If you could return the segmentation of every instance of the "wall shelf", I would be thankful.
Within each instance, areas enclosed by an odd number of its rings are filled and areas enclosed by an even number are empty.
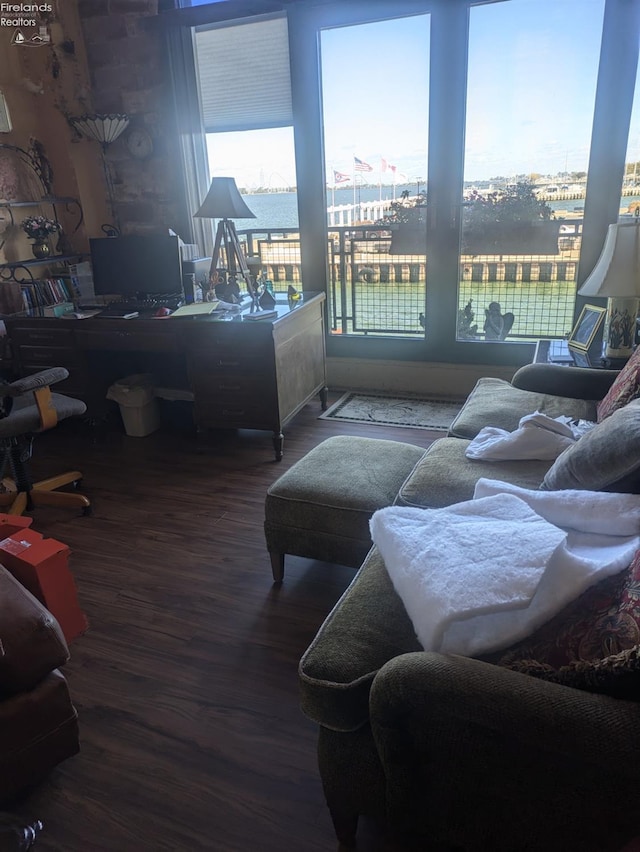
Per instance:
[[[13,201],[5,200],[0,201],[0,210],[6,210],[9,214],[11,226],[17,225],[12,210],[19,208],[38,207],[44,204],[49,205],[53,208],[54,214],[54,218],[58,220],[56,206],[63,206],[68,210],[74,207],[76,208],[75,212],[78,218],[71,235],[75,234],[83,220],[83,211],[78,199],[72,197],[58,196],[47,194],[36,200],[17,200]]]
[[[30,272],[29,268],[57,263],[69,263],[83,260],[88,255],[79,253],[52,255],[42,259],[31,259],[4,263],[0,265],[0,281],[14,281],[20,283],[34,280],[34,276]],[[16,278],[15,271],[23,268],[27,273],[27,277],[23,278]]]

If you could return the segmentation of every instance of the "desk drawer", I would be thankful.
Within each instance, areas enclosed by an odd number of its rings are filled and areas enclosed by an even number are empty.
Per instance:
[[[49,345],[59,347],[73,347],[73,331],[71,328],[58,325],[54,321],[47,326],[35,327],[16,327],[10,326],[9,333],[11,339],[15,345],[30,345],[45,346]]]
[[[57,366],[64,366],[71,369],[71,365],[79,364],[83,362],[80,353],[73,349],[65,347],[28,345],[19,345],[15,350],[20,363],[25,366],[38,365],[45,365],[46,367]]]
[[[207,401],[203,403],[196,399],[194,411],[195,421],[199,427],[210,428],[278,429],[276,416],[271,408],[266,406],[258,400],[244,400],[221,402]]]
[[[83,350],[137,351],[146,352],[176,352],[179,348],[175,332],[164,332],[135,328],[127,329],[122,327],[118,320],[112,320],[117,324],[111,329],[78,329],[75,334],[78,347]]]
[[[261,339],[249,338],[240,334],[231,335],[227,334],[218,335],[214,334],[203,335],[198,328],[198,334],[185,338],[187,347],[194,357],[203,358],[230,357],[243,358],[252,363],[257,359],[266,357],[273,349],[273,342],[271,338]]]
[[[264,358],[253,361],[246,358],[233,355],[220,355],[195,364],[191,358],[190,368],[191,382],[206,387],[211,386],[226,379],[245,382],[264,382],[266,376],[273,375],[274,369],[271,362]]]
[[[193,377],[190,384],[196,396],[200,399],[205,398],[220,402],[229,400],[238,401],[254,400],[255,401],[268,399],[273,383],[261,375],[236,373],[211,372],[206,374],[202,373]]]

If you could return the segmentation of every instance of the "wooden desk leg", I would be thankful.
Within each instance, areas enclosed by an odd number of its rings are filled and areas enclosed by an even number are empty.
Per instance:
[[[274,432],[273,437],[273,443],[275,454],[275,461],[281,461],[283,457],[283,452],[284,436],[282,432]]]
[[[325,386],[319,391],[319,395],[321,403],[321,407],[323,411],[326,411],[328,406],[328,388],[329,387]]]

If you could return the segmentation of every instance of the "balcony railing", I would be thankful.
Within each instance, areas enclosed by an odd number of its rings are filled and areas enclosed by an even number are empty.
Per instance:
[[[328,300],[330,324],[329,332],[335,335],[419,337],[424,335],[425,298],[428,286],[428,258],[424,255],[390,255],[391,232],[380,226],[368,225],[329,227],[327,248],[329,276]],[[483,340],[484,312],[491,302],[499,302],[503,311],[511,311],[516,317],[508,339],[534,340],[541,337],[562,338],[572,329],[582,219],[559,221],[558,253],[551,255],[461,255],[458,285],[458,308],[461,312],[470,301],[478,328],[475,339]],[[301,280],[299,232],[294,228],[274,229],[267,231],[249,230],[238,232],[254,275],[262,270],[273,283],[276,292],[286,292],[289,285],[300,286]]]

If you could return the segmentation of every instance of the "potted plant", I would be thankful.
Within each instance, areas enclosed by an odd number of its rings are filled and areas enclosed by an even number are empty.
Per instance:
[[[48,237],[52,234],[61,231],[60,223],[55,220],[42,216],[32,216],[24,219],[21,224],[22,228],[29,237],[34,240],[32,247],[32,251],[35,258],[42,259],[48,257],[51,251],[48,241]]]
[[[553,211],[546,203],[536,198],[531,184],[526,180],[508,186],[503,190],[484,195],[474,192],[466,202],[463,211],[463,224],[461,253],[470,255],[487,254],[558,254],[559,223],[553,220]]]

